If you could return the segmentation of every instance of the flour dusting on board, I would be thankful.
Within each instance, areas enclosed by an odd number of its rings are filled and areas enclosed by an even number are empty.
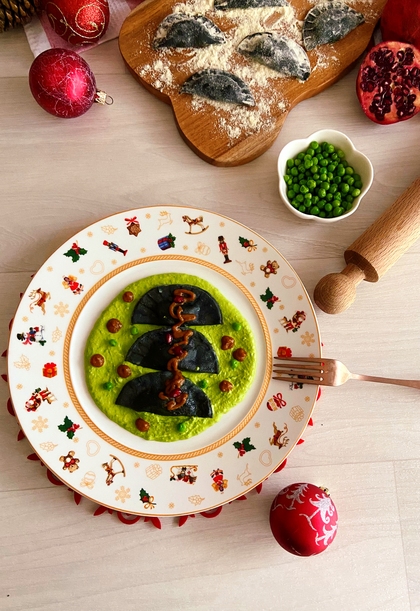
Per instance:
[[[188,21],[194,21],[193,17],[211,21],[223,38],[223,43],[198,47],[161,46],[155,49],[154,41],[158,24],[149,27],[145,35],[154,60],[138,69],[139,76],[163,94],[173,99],[178,95],[185,95],[179,91],[185,81],[197,73],[208,71],[228,73],[241,80],[251,93],[255,104],[244,105],[227,102],[216,101],[189,91],[187,105],[193,115],[203,118],[211,114],[206,123],[210,136],[217,134],[232,144],[245,137],[273,128],[281,115],[290,110],[291,104],[283,90],[289,89],[278,85],[294,82],[299,85],[304,83],[293,76],[287,76],[267,65],[264,57],[256,61],[237,50],[238,46],[246,37],[269,32],[284,37],[303,47],[302,31],[303,25],[302,14],[297,15],[293,6],[271,6],[242,9],[217,10],[214,6],[214,0],[188,0],[171,5],[171,15],[188,16]],[[340,58],[334,51],[333,45],[328,44],[314,49],[310,55],[310,72],[319,74],[334,66],[337,70],[340,65]],[[347,0],[348,6],[371,7],[373,0]],[[366,19],[376,19],[378,15],[367,9]],[[315,0],[308,0],[308,7],[320,3]],[[178,16],[173,21],[180,21]]]
[[[295,17],[293,7],[267,7],[246,10],[236,9],[222,12],[213,10],[214,0],[187,0],[187,2],[175,4],[172,8],[173,13],[195,16],[202,15],[217,23],[225,33],[226,39],[225,44],[216,44],[194,49],[161,48],[156,53],[159,59],[139,69],[139,75],[164,94],[170,95],[177,91],[184,80],[193,73],[210,68],[233,73],[247,83],[254,95],[256,105],[252,108],[246,108],[223,102],[200,98],[193,96],[190,103],[192,111],[197,114],[208,112],[209,105],[216,116],[214,128],[225,134],[229,141],[233,142],[241,138],[273,126],[274,119],[271,106],[276,105],[276,111],[284,112],[288,111],[288,100],[273,87],[273,81],[286,78],[268,67],[247,60],[237,52],[237,46],[248,35],[269,30],[279,32],[301,43],[301,24]],[[148,36],[152,46],[155,32],[149,31]],[[176,66],[177,78],[174,78],[171,66]]]

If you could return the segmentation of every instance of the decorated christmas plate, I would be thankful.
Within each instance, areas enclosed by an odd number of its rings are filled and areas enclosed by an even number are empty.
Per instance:
[[[138,208],[100,220],[72,237],[45,262],[25,291],[12,324],[8,354],[9,383],[13,405],[23,431],[44,465],[70,488],[106,507],[137,515],[177,516],[210,510],[238,498],[262,482],[283,462],[302,435],[316,400],[318,386],[274,381],[271,376],[274,355],[321,356],[321,343],[315,312],[299,277],[280,253],[261,236],[230,218],[194,208],[170,206]]]

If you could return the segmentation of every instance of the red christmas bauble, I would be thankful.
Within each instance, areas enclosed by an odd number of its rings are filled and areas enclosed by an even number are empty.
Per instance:
[[[72,44],[77,45],[89,44],[97,41],[104,35],[108,28],[110,15],[108,0],[44,0],[42,7],[46,12],[49,21],[52,27],[57,34],[66,41]]]
[[[31,91],[35,99],[44,110],[58,117],[67,118],[73,118],[81,115],[88,111],[97,99],[99,93],[96,88],[95,78],[87,62],[74,52],[63,49],[50,49],[38,55],[32,64],[29,73],[29,83]]]
[[[304,483],[295,483],[281,490],[274,499],[270,512],[270,525],[273,535],[278,543],[287,551],[298,556],[309,556],[318,554],[325,550],[335,538],[337,531],[337,513],[335,505],[326,491],[312,484]]]

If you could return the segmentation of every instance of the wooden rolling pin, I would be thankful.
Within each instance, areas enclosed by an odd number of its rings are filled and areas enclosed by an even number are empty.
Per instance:
[[[370,282],[377,282],[385,273],[420,236],[420,179],[416,179],[380,217],[345,251],[344,256],[347,266],[339,273],[328,274],[319,281],[314,290],[314,300],[320,309],[329,314],[337,314],[347,309],[355,301],[357,285],[363,280]]]

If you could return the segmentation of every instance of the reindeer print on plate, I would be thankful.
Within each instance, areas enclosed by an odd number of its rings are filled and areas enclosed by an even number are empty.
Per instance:
[[[284,257],[263,237],[230,218],[197,208],[165,205],[127,210],[92,224],[67,240],[40,269],[24,293],[12,325],[8,355],[11,396],[22,430],[48,469],[73,490],[105,507],[133,515],[176,516],[211,510],[245,494],[267,478],[285,459],[300,439],[312,413],[318,388],[309,384],[291,388],[288,383],[271,380],[272,357],[280,350],[290,350],[294,356],[321,356],[321,341],[314,309],[301,281]],[[204,278],[220,291],[239,310],[252,332],[258,363],[245,396],[217,422],[196,436],[167,443],[145,440],[118,426],[99,410],[86,390],[84,360],[84,349],[93,321],[97,320],[107,303],[133,283],[155,275],[171,276],[179,273]],[[242,345],[230,343],[240,336],[240,321],[234,321],[223,354],[226,361],[226,378],[242,364],[232,356]],[[50,368],[54,360],[53,376],[47,379],[42,372]],[[81,262],[88,273],[80,273]],[[126,306],[135,306],[136,298]],[[120,341],[116,333],[113,343]]]

